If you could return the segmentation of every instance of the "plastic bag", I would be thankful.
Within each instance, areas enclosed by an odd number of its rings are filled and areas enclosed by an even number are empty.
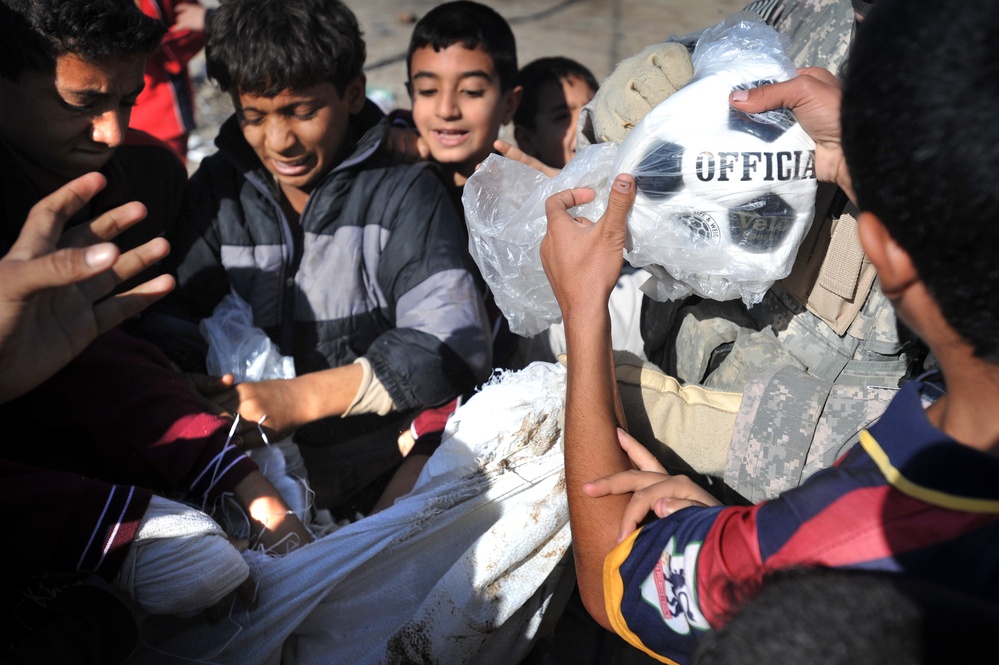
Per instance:
[[[270,379],[289,379],[295,377],[294,358],[283,356],[264,331],[253,325],[252,307],[235,292],[230,292],[216,307],[211,316],[201,321],[200,329],[208,344],[206,367],[210,374],[218,376],[228,373],[233,374],[237,382],[249,382]],[[297,444],[289,437],[264,447],[247,450],[246,455],[255,461],[263,474],[276,488],[301,521],[307,522],[310,492],[307,483],[307,472]]]
[[[228,373],[233,374],[237,382],[271,379],[289,379],[295,377],[294,360],[288,356],[283,356],[266,334],[254,325],[252,307],[235,292],[231,292],[214,308],[212,316],[201,321],[200,329],[209,346],[206,362],[208,373],[218,376]]]
[[[544,206],[547,198],[556,192],[575,187],[589,187],[597,192],[596,200],[574,209],[574,215],[598,219],[606,205],[610,182],[607,177],[618,146],[611,142],[589,147],[578,153],[557,176],[548,178],[533,168],[496,154],[490,155],[466,182],[462,199],[470,235],[470,252],[513,332],[523,336],[534,336],[561,320],[561,313],[540,261],[540,245],[547,229]]]
[[[788,275],[798,248],[812,221],[816,189],[814,143],[787,109],[752,115],[732,109],[728,101],[729,92],[793,78],[797,71],[785,51],[786,38],[750,14],[738,14],[703,32],[692,57],[694,77],[687,85],[649,112],[622,143],[610,173],[632,173],[639,191],[629,219],[628,260],[635,266],[658,266],[656,290],[649,294],[658,299],[674,299],[692,292],[715,301],[741,298],[748,306],[757,303],[773,282]]]
[[[603,213],[613,176],[623,171],[634,174],[640,190],[628,224],[625,259],[653,276],[641,288],[656,300],[677,299],[692,293],[714,300],[743,299],[749,306],[758,302],[773,282],[787,275],[815,211],[814,144],[787,109],[754,115],[733,112],[727,98],[732,89],[791,78],[797,72],[784,51],[783,37],[750,14],[738,14],[703,32],[693,55],[694,80],[649,112],[620,146],[607,142],[583,148],[553,179],[500,155],[490,155],[466,183],[462,199],[470,234],[470,251],[514,333],[532,337],[561,320],[561,314],[540,262],[539,247],[546,230],[545,201],[553,193],[576,186],[595,189],[596,200],[573,210],[574,215],[596,220]],[[671,151],[667,142],[682,147]]]

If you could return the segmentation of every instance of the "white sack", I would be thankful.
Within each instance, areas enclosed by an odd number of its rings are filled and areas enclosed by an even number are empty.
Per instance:
[[[202,619],[151,618],[141,625],[141,646],[133,661],[139,663],[327,664],[516,662],[529,652],[545,612],[553,606],[559,611],[574,583],[566,555],[570,541],[562,459],[560,414],[564,397],[565,370],[557,364],[534,363],[522,371],[502,374],[460,407],[448,422],[441,447],[430,458],[413,491],[386,510],[346,526],[280,559],[253,552],[244,555],[259,586],[259,605],[251,612],[238,605],[229,618],[213,625]]]

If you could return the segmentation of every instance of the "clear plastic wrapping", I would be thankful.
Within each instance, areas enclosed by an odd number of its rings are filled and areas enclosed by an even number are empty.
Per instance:
[[[545,200],[557,191],[586,186],[596,190],[595,201],[572,210],[575,216],[597,220],[604,211],[611,181],[617,173],[632,173],[639,189],[629,221],[624,258],[652,275],[642,289],[656,300],[678,299],[692,293],[714,300],[742,299],[747,305],[755,304],[775,281],[787,276],[814,214],[816,184],[813,142],[788,109],[750,115],[734,110],[727,101],[730,91],[793,78],[797,71],[785,51],[785,38],[750,14],[734,15],[703,33],[693,55],[694,79],[647,114],[620,145],[605,143],[584,148],[556,177],[547,178],[531,168],[497,155],[490,156],[466,183],[463,199],[472,255],[515,333],[535,336],[562,317],[541,265],[539,247],[546,230]]]
[[[693,53],[694,79],[648,113],[622,143],[610,173],[631,173],[637,181],[638,195],[629,220],[627,258],[635,267],[654,266],[655,291],[647,283],[645,291],[660,300],[672,299],[692,293],[715,300],[743,299],[749,305],[756,303],[773,282],[786,276],[814,214],[815,180],[814,143],[787,109],[750,115],[731,108],[727,98],[732,91],[793,78],[797,72],[785,52],[781,35],[768,26],[742,13],[704,32]]]

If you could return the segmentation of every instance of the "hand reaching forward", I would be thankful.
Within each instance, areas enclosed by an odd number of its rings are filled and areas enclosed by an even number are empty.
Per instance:
[[[205,27],[207,14],[207,7],[198,4],[181,2],[177,4],[175,8],[175,22],[169,29],[178,32],[186,30],[200,33],[205,31]]]
[[[100,174],[92,173],[77,178],[43,199],[31,209],[16,242],[0,262],[0,403],[25,393],[50,377],[79,353],[95,338],[162,297],[174,287],[173,277],[161,275],[125,293],[106,297],[116,286],[166,256],[170,247],[165,239],[156,238],[122,255],[110,240],[145,217],[145,206],[135,201],[114,209],[85,224],[63,233],[64,224],[105,186],[106,180]]]
[[[430,159],[430,148],[426,141],[417,133],[407,128],[392,126],[387,133],[386,142],[386,147],[389,153],[396,159],[405,163],[413,163]]]
[[[722,505],[711,494],[694,483],[689,477],[681,475],[671,476],[651,453],[635,439],[622,430],[618,429],[618,441],[635,466],[635,469],[614,474],[585,484],[582,489],[586,495],[595,498],[611,495],[634,494],[623,514],[618,538],[619,542],[635,531],[651,511],[661,519],[685,507],[698,506],[704,507]]]
[[[541,244],[540,252],[543,268],[550,282],[565,319],[573,317],[577,311],[586,312],[606,312],[610,293],[615,288],[622,269],[627,217],[635,198],[635,181],[630,175],[622,174],[617,176],[612,186],[606,211],[597,223],[570,215],[569,209],[593,200],[594,190],[579,188],[556,193],[546,201],[547,233]]]
[[[548,177],[553,177],[561,173],[560,169],[548,166],[536,158],[525,153],[524,151],[501,139],[497,139],[493,145],[494,149],[503,156],[535,169]]]
[[[290,435],[298,428],[311,420],[303,415],[301,408],[306,402],[296,389],[299,382],[294,379],[276,379],[236,383],[233,375],[227,374],[222,377],[198,380],[198,391],[214,403],[223,415],[240,415],[243,421],[240,431],[244,445],[248,447],[257,447],[264,444],[263,440],[253,436],[252,430],[260,429],[270,442],[276,442]]]
[[[819,67],[798,69],[798,76],[787,81],[761,86],[747,90],[736,90],[730,94],[730,104],[735,108],[750,113],[757,113],[782,108],[791,108],[802,127],[816,143],[816,175],[819,181],[836,183],[855,202],[855,198],[841,145],[840,109],[842,98],[841,84],[835,76],[827,70]]]

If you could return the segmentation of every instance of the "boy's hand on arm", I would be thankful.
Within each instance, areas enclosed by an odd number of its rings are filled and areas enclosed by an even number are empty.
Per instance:
[[[595,498],[613,495],[632,495],[621,521],[618,543],[622,541],[635,531],[651,511],[661,518],[687,507],[694,506],[703,507],[721,505],[712,495],[698,486],[689,478],[683,475],[671,476],[653,455],[636,440],[619,428],[618,440],[636,468],[616,473],[585,484],[582,491],[587,495]]]
[[[535,169],[548,177],[552,177],[559,174],[561,170],[548,166],[536,158],[527,154],[517,147],[501,139],[497,139],[493,145],[494,149],[503,156]]]
[[[802,127],[816,143],[816,176],[820,181],[836,183],[855,203],[855,196],[841,145],[840,113],[842,90],[839,80],[826,69],[817,67],[798,69],[798,76],[787,81],[760,86],[747,90],[738,90],[730,93],[730,104],[736,109],[750,113],[756,113],[783,108],[791,109]]]

